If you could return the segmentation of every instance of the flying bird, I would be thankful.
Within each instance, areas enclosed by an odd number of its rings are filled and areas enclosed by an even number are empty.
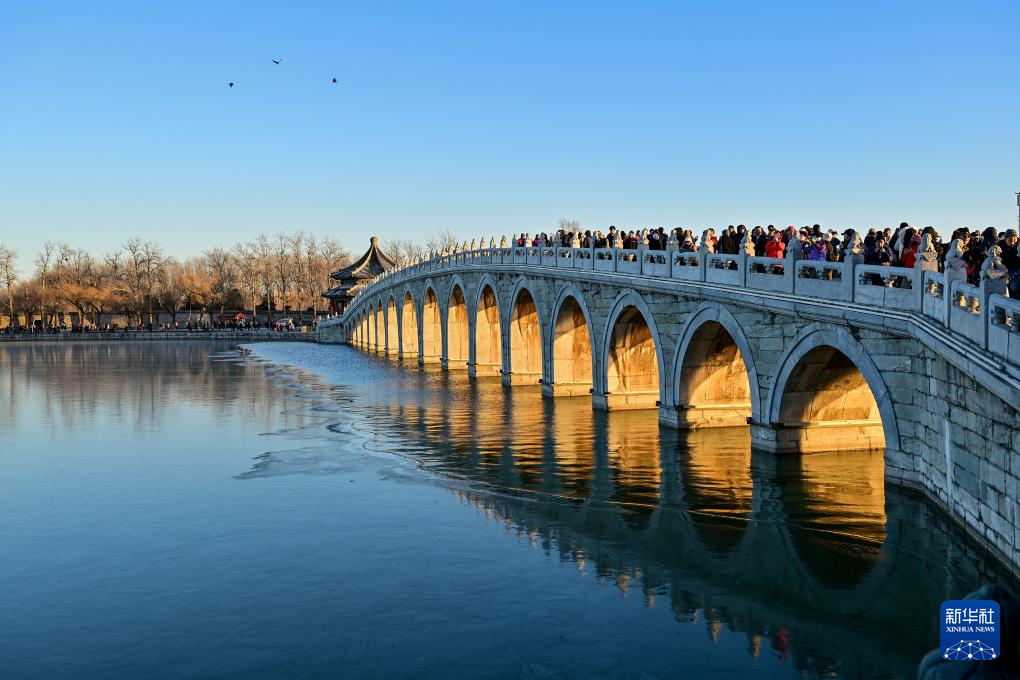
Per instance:
[[[273,59],[272,62],[277,65],[279,65],[281,61],[282,60],[277,59]]]
[[[332,83],[335,84],[337,83],[337,79],[335,77],[332,79]]]
[[[234,83],[233,82],[229,82],[228,85],[231,89],[234,85]]]

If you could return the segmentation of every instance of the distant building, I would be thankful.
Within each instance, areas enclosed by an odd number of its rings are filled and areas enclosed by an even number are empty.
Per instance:
[[[368,250],[352,264],[330,275],[338,284],[323,293],[323,297],[329,300],[331,313],[342,313],[361,289],[377,277],[395,266],[395,262],[383,253],[378,246],[378,237],[372,236]]]

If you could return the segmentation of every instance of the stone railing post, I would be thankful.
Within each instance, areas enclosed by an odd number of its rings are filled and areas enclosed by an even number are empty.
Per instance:
[[[842,249],[843,260],[841,264],[841,282],[842,294],[846,300],[853,302],[855,291],[855,267],[864,262],[863,249],[863,242],[857,231],[852,231],[849,240]]]
[[[967,281],[966,264],[963,259],[963,250],[959,240],[953,240],[947,252],[943,276],[943,287],[944,323],[947,328],[951,327],[952,309],[954,305],[952,290],[954,281]]]
[[[738,267],[740,271],[739,278],[741,287],[747,287],[748,262],[748,258],[754,256],[755,253],[754,244],[750,237],[750,230],[744,232],[745,233],[740,245],[738,256]]]
[[[795,234],[791,236],[784,253],[784,263],[783,267],[784,287],[785,292],[792,294],[795,293],[796,279],[796,263],[802,259],[802,250],[800,241],[798,235]]]
[[[931,234],[924,234],[915,262],[912,284],[915,294],[915,305],[918,312],[923,314],[925,290],[925,271],[938,271],[938,255]]]
[[[1001,259],[1001,248],[997,245],[993,245],[989,250],[986,258],[982,265],[980,279],[980,302],[982,347],[988,349],[989,325],[992,321],[992,315],[989,308],[990,297],[995,294],[1007,295],[1008,281],[1008,273]]]
[[[707,280],[707,269],[709,256],[713,251],[711,245],[710,234],[711,230],[707,229],[702,232],[701,240],[698,246],[699,260],[699,281],[703,282]]]

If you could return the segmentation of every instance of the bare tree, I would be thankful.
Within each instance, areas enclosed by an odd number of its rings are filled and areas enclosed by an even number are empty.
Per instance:
[[[319,254],[322,260],[323,267],[320,273],[320,284],[323,290],[330,288],[331,284],[330,274],[346,266],[350,263],[350,255],[347,250],[343,248],[339,241],[329,237],[322,237],[319,241]]]
[[[273,244],[265,234],[260,234],[252,244],[253,250],[257,256],[261,271],[262,295],[267,311],[267,321],[271,324],[273,320],[273,308],[274,302],[272,298],[273,287]]]
[[[15,263],[18,255],[16,251],[0,243],[0,285],[3,285],[6,293],[7,301],[7,308],[9,320],[9,328],[13,329],[16,325],[14,306],[14,287],[18,277]]]
[[[227,299],[235,289],[234,261],[230,252],[221,247],[217,247],[207,251],[203,254],[202,261],[207,271],[209,302],[210,308],[218,307],[222,315]]]
[[[26,321],[26,325],[31,326],[30,320],[38,313],[41,313],[43,306],[43,300],[41,292],[41,287],[38,281],[23,281],[15,286],[12,297],[14,313],[14,317],[23,316]]]
[[[274,291],[277,295],[277,300],[284,312],[289,311],[289,298],[295,279],[294,269],[291,254],[291,238],[283,233],[278,233],[273,246],[273,255],[272,260]]]
[[[580,231],[582,226],[580,221],[576,219],[561,218],[559,221],[558,228],[563,231],[569,233]]]
[[[54,294],[56,299],[77,310],[80,322],[84,322],[93,310],[97,298],[101,296],[103,284],[101,266],[90,253],[80,248],[74,248],[64,242],[58,245],[57,263],[52,272]]]
[[[234,248],[233,253],[238,291],[244,301],[251,301],[252,320],[257,319],[257,308],[259,300],[265,290],[264,277],[265,268],[264,263],[260,260],[256,243],[237,244]]]
[[[427,249],[432,252],[450,252],[458,243],[456,237],[451,230],[448,228],[441,231],[435,235],[427,239],[426,244]]]
[[[39,280],[39,303],[38,308],[43,328],[48,328],[50,324],[49,312],[51,311],[49,283],[50,285],[50,271],[53,266],[58,247],[56,243],[47,239],[44,244],[42,249],[36,258],[36,274]]]
[[[185,278],[184,268],[172,258],[167,258],[164,274],[156,288],[155,297],[160,309],[170,314],[172,323],[176,325],[178,315],[182,309],[188,294]]]
[[[124,256],[122,275],[119,279],[120,284],[118,291],[125,300],[127,311],[141,323],[144,313],[148,312],[148,321],[152,323],[152,301],[155,290],[164,271],[166,263],[166,257],[161,247],[155,242],[132,238],[125,242],[122,247]]]
[[[424,245],[410,240],[397,238],[385,242],[382,247],[383,252],[392,259],[399,266],[403,266],[413,261],[417,258],[427,256],[428,250]]]

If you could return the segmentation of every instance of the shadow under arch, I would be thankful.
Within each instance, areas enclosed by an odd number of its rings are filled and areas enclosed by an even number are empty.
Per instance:
[[[525,277],[517,282],[510,300],[506,324],[508,340],[507,345],[509,350],[507,362],[508,373],[504,375],[504,382],[513,385],[538,385],[543,375],[543,341],[543,321],[536,299],[532,293],[531,284]]]
[[[673,361],[672,403],[676,410],[675,422],[668,423],[681,427],[719,427],[746,426],[749,417],[758,422],[761,414],[758,377],[751,348],[741,327],[731,312],[717,303],[705,302],[689,316],[683,329]]]
[[[489,375],[500,375],[503,361],[501,316],[495,283],[487,273],[480,282],[475,303],[473,355],[470,359],[473,363],[476,376]]]
[[[399,353],[399,333],[397,307],[394,297],[390,295],[386,302],[386,336],[385,350],[387,355],[396,357]]]
[[[898,426],[890,394],[874,361],[847,329],[811,323],[792,343],[781,361],[769,391],[768,404],[768,422],[776,431],[775,451],[796,452],[865,449],[900,449]]]
[[[469,316],[467,302],[462,283],[458,276],[451,287],[446,316],[446,368],[450,370],[466,369],[469,358]]]
[[[595,350],[591,317],[583,294],[576,286],[568,283],[561,287],[552,309],[552,323],[548,337],[547,355],[551,358],[549,369],[549,383],[543,386],[544,392],[557,396],[589,396],[594,390],[594,381],[597,352]]]
[[[442,322],[439,301],[434,287],[430,282],[425,286],[422,301],[422,311],[421,315],[422,337],[420,357],[423,363],[440,363],[442,356]]]
[[[404,291],[400,317],[400,357],[407,359],[413,357],[417,359],[419,355],[419,336],[416,307],[413,295],[409,289]]]
[[[600,394],[596,393],[593,402],[594,407],[608,410],[625,409],[655,408],[662,399],[662,387],[664,383],[664,371],[660,339],[653,315],[642,297],[633,290],[627,289],[618,295],[609,316],[602,345],[601,365],[605,369],[599,377]]]
[[[376,342],[374,350],[379,353],[385,353],[385,312],[382,300],[377,300],[372,307],[374,310],[376,334]]]

